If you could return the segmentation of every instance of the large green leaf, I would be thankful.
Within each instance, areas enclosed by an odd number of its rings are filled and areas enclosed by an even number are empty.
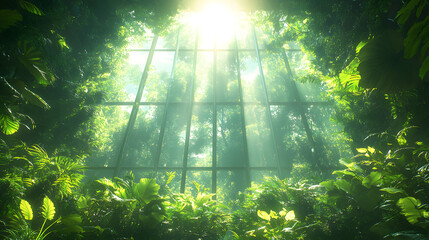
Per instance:
[[[14,10],[5,9],[1,9],[0,12],[0,32],[16,24],[17,22],[22,21],[22,16],[18,11]]]
[[[38,15],[44,15],[42,11],[37,7],[33,4],[27,1],[23,0],[20,0],[18,1],[20,6],[24,9],[31,13]]]
[[[27,42],[18,42],[18,46],[22,55],[18,57],[19,62],[23,65],[39,84],[43,85],[47,85],[51,84],[55,79],[49,68],[45,64],[42,60],[42,53],[32,46]]]
[[[421,202],[413,197],[406,197],[398,200],[397,205],[401,208],[401,212],[406,218],[410,223],[414,224],[418,222],[418,218],[424,217],[428,214],[425,210],[417,208],[421,205]]]
[[[10,135],[15,133],[19,128],[19,121],[14,119],[10,116],[6,115],[0,115],[0,127],[3,133],[7,135]]]
[[[362,180],[362,185],[368,188],[370,188],[374,186],[376,186],[382,183],[382,177],[381,173],[377,172],[372,172]]]
[[[424,79],[424,78],[426,74],[429,70],[429,56],[427,56],[423,62],[420,69],[419,74],[420,78],[423,79]],[[428,42],[429,44],[429,41]]]
[[[370,40],[361,50],[358,55],[360,62],[359,66],[357,69],[362,77],[358,86],[365,88],[376,88],[386,92],[396,92],[410,89],[416,86],[421,81],[419,74],[420,64],[414,59],[404,59],[404,52],[403,39],[401,33],[394,31],[388,31],[385,33],[380,35],[374,39]]]
[[[32,220],[33,218],[33,212],[30,204],[25,200],[21,199],[20,205],[20,209],[23,216],[25,220]]]
[[[259,210],[258,209],[257,214],[258,216],[263,219],[267,221],[270,221],[271,217],[270,216],[267,212]]]
[[[414,24],[413,25],[408,32],[407,36],[404,41],[404,57],[408,58],[409,59],[416,55],[420,48],[422,42],[426,37],[429,33],[429,24],[428,26],[429,19],[429,15],[424,21],[418,22]]]
[[[352,187],[351,183],[343,179],[338,179],[340,180],[335,181],[335,186],[336,184],[337,188],[342,190],[350,194],[352,194]]]
[[[426,1],[424,0],[411,0],[403,7],[398,11],[397,18],[398,23],[403,24],[407,21],[413,12],[414,9],[418,6],[421,1]]]
[[[44,219],[51,220],[54,218],[55,212],[55,207],[52,201],[46,196],[45,197],[43,200],[42,209],[42,215]]]
[[[35,105],[45,109],[50,109],[50,106],[38,95],[34,93],[26,88],[24,88],[24,89],[21,93],[24,98],[29,102]]]
[[[134,185],[133,190],[133,192],[137,200],[141,201],[147,204],[151,201],[156,199],[158,195],[157,195],[160,188],[160,185],[156,184],[156,183],[155,179],[142,178],[138,184]]]

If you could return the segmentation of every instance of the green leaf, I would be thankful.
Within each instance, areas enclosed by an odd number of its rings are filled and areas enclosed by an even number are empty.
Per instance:
[[[411,15],[413,11],[417,6],[419,4],[420,0],[411,0],[408,4],[401,8],[398,12],[397,17],[396,17],[399,24],[404,24],[408,19]]]
[[[423,39],[429,32],[429,27],[427,24],[428,20],[429,22],[429,18],[428,16],[425,20],[414,24],[413,25],[408,32],[406,39],[404,41],[404,57],[408,59],[412,58],[418,51],[420,46]]]
[[[29,102],[35,105],[45,109],[50,109],[50,106],[39,96],[26,88],[24,88],[24,89],[21,93],[24,98]]]
[[[420,68],[419,75],[421,79],[423,79],[428,71],[429,71],[429,56],[427,56],[423,62]]]
[[[381,177],[382,177],[381,173],[377,172],[372,172],[362,180],[362,185],[368,188],[370,188],[374,186],[376,186],[382,183],[382,181]]]
[[[267,221],[270,221],[271,217],[270,216],[267,212],[259,210],[258,209],[257,214],[258,216],[263,219]]]
[[[55,207],[52,201],[46,196],[45,197],[43,200],[42,209],[42,215],[44,219],[51,220],[54,218],[55,212]]]
[[[0,32],[16,24],[18,22],[23,20],[22,16],[18,11],[14,10],[5,9],[1,9],[0,12]]]
[[[293,210],[291,211],[290,211],[286,214],[285,219],[288,220],[294,220],[295,218],[295,214]]]
[[[38,15],[44,15],[44,13],[37,7],[33,4],[27,1],[23,0],[19,0],[19,5],[24,9],[31,13]]]
[[[342,190],[350,194],[351,194],[352,188],[352,187],[351,183],[343,179],[342,179],[335,181],[335,186],[336,184],[337,188]]]
[[[0,127],[3,133],[7,135],[11,135],[15,133],[19,128],[19,121],[14,119],[10,116],[6,115],[0,115]]]
[[[421,205],[421,202],[413,197],[405,197],[407,198],[402,198],[398,200],[397,204],[401,209],[401,214],[405,216],[408,221],[412,224],[414,224],[418,222],[418,218],[423,217],[424,217],[424,210],[421,210],[417,208]]]
[[[30,204],[25,200],[21,199],[20,208],[22,214],[25,220],[32,220],[33,218],[33,212]]]
[[[49,160],[49,157],[47,153],[43,148],[38,145],[33,145],[33,146],[27,149],[27,151],[29,155],[38,159],[42,159]]]
[[[416,17],[419,18],[423,10],[426,5],[426,1],[420,1],[420,3],[416,11]]]
[[[384,191],[390,194],[405,193],[404,190],[391,187],[386,187],[388,188],[383,188],[379,190]]]
[[[142,178],[139,183],[135,185],[133,189],[134,195],[135,195],[137,200],[141,201],[147,204],[148,203],[153,200],[155,200],[158,196],[158,192],[160,188],[160,185],[156,184],[156,183],[155,179]]]
[[[64,226],[64,229],[63,227],[62,232],[69,233],[75,232],[79,233],[83,232],[83,228],[80,226],[79,226],[82,222],[81,216],[77,214],[71,214],[67,216],[61,218],[61,222]]]
[[[22,54],[22,55],[18,57],[19,62],[23,65],[39,84],[43,85],[47,85],[51,84],[55,79],[49,68],[45,64],[42,60],[42,53],[31,46],[28,45],[30,44],[26,41],[22,42],[18,42],[18,46]]]
[[[69,48],[69,47],[66,43],[65,39],[62,37],[58,40],[58,42],[61,47],[61,49],[67,48],[68,50]]]
[[[327,192],[328,191],[336,189],[336,187],[333,180],[326,180],[328,181],[321,182],[320,185],[324,186]]]
[[[359,53],[363,46],[364,47],[367,43],[368,42],[361,41],[356,48],[356,53]]]
[[[367,149],[365,148],[358,148],[356,149],[358,153],[367,153]]]

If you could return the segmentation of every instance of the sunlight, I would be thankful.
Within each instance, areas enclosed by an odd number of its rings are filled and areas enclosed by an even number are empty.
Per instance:
[[[234,27],[238,14],[238,12],[234,10],[234,7],[218,2],[210,2],[203,7],[201,11],[192,13],[189,16],[188,20],[192,24],[199,27],[200,31],[200,35],[202,43],[204,42],[213,41],[216,34],[217,44],[222,46],[232,41],[234,34]]]

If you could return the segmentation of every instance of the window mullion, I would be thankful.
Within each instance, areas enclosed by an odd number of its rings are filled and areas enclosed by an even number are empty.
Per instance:
[[[115,168],[114,176],[118,176],[120,169],[121,163],[123,159],[123,155],[126,144],[130,133],[134,126],[136,119],[141,100],[148,75],[153,57],[158,37],[156,34],[153,39],[148,57],[140,82],[139,86],[133,106],[123,140],[119,150],[118,157]]]

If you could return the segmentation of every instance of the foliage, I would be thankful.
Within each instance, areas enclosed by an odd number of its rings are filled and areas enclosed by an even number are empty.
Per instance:
[[[166,203],[166,209],[167,217],[163,223],[163,230],[162,239],[218,239],[226,234],[229,224],[229,219],[227,209],[225,205],[212,199],[215,194],[210,194],[201,186],[194,181],[194,185],[197,191],[196,197],[189,194],[170,194]]]

